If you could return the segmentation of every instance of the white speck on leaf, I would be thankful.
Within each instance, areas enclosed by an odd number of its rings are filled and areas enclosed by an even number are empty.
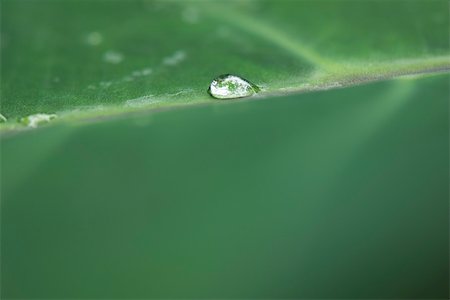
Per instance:
[[[47,114],[40,113],[31,115],[28,116],[20,119],[20,123],[21,122],[29,127],[35,128],[42,124],[47,123],[56,118],[58,116],[55,114]]]
[[[186,53],[180,49],[173,54],[163,59],[163,64],[170,66],[173,66],[178,64],[184,60],[185,60],[186,56]]]
[[[85,40],[88,45],[92,46],[96,46],[100,45],[103,41],[103,37],[99,32],[96,31],[88,33]]]
[[[151,72],[153,72],[151,68],[146,68],[141,71],[142,76],[147,76],[151,74],[153,73]]]
[[[122,62],[124,58],[122,54],[119,52],[111,50],[110,50],[106,52],[105,53],[103,56],[103,60],[108,63],[114,64],[118,64]]]
[[[148,95],[137,98],[131,99],[125,101],[125,105],[131,107],[139,107],[154,103],[157,103],[161,101],[156,99],[155,99],[153,95]]]
[[[175,97],[181,95],[191,94],[193,91],[194,90],[189,88],[187,89],[178,91],[178,92],[166,94],[164,95],[170,97]]]
[[[103,81],[99,83],[100,86],[104,88],[107,88],[112,85],[112,82],[110,81]]]
[[[134,71],[132,72],[132,76],[137,77],[143,76],[147,76],[151,74],[153,72],[152,69],[148,68],[145,68],[145,69]]]

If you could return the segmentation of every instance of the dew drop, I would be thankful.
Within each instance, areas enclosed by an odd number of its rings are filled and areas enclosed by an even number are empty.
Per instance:
[[[219,99],[230,99],[246,97],[251,96],[255,94],[260,91],[260,88],[254,84],[243,78],[235,75],[226,74],[219,76],[213,80],[209,87],[208,92],[212,97]]]
[[[56,118],[57,116],[54,114],[47,114],[39,113],[37,114],[30,115],[22,118],[21,117],[20,122],[29,127],[35,128],[42,124],[47,123]]]

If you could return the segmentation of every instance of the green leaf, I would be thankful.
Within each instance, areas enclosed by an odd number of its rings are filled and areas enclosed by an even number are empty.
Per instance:
[[[209,102],[213,101],[206,92],[210,82],[218,75],[229,73],[242,76],[263,87],[262,96],[278,93],[322,89],[407,74],[448,70],[450,66],[448,35],[449,22],[447,1],[393,1],[388,4],[382,1],[240,1],[223,3],[208,1],[64,1],[42,0],[38,1],[4,0],[2,4],[2,114],[13,121],[18,118],[37,113],[56,113],[61,117],[93,117],[148,108]]]
[[[1,0],[1,120],[8,119],[1,127],[1,244],[1,298],[391,298],[448,298],[449,73],[450,66],[448,1],[163,1]],[[262,88],[258,96],[247,99],[218,101],[207,94],[209,84],[217,76],[228,73],[239,75]],[[24,131],[20,122],[38,124],[35,114],[51,121],[51,125]]]
[[[32,130],[4,138],[2,142],[2,208],[1,212],[2,298],[369,298],[445,298],[448,292],[448,274],[442,271],[448,264],[448,153],[449,149],[448,106],[448,84],[450,77],[446,75],[417,79],[404,79],[351,88],[249,101],[238,101],[139,115],[80,125],[69,123]]]

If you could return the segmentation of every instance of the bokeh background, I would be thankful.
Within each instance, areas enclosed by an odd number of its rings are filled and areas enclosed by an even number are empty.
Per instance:
[[[1,134],[1,293],[2,299],[51,298],[358,298],[449,299],[449,148],[448,1],[237,1],[233,2],[105,1],[1,1],[2,57],[2,114],[9,118]],[[288,91],[297,93],[247,100],[215,101],[205,93],[210,81],[220,73],[237,73],[264,87],[268,93]],[[60,120],[33,130],[9,130],[12,121],[35,112],[56,113]],[[131,113],[108,115],[111,111],[128,107],[131,103],[140,109]],[[378,78],[382,82],[345,87]],[[76,119],[75,115],[89,112],[89,118]],[[172,105],[185,105],[179,108],[154,110]],[[411,76],[388,79],[408,72]]]

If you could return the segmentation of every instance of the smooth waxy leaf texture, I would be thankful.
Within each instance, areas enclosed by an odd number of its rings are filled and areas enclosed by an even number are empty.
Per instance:
[[[75,117],[85,114],[95,116],[139,109],[143,106],[156,107],[213,101],[205,91],[216,76],[229,73],[242,76],[264,88],[262,95],[336,87],[403,74],[448,70],[450,63],[448,36],[448,1],[394,1],[388,4],[382,1],[241,1],[223,3],[210,1],[93,1],[19,1],[5,0],[2,4],[2,114],[12,121],[30,114],[53,113]]]

